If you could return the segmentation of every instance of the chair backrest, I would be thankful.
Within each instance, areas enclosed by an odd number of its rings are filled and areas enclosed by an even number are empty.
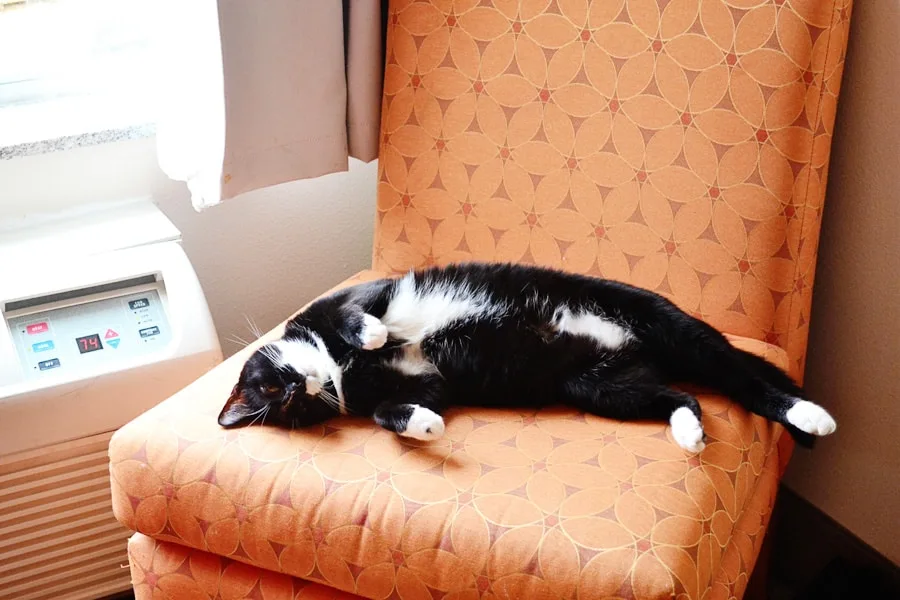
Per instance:
[[[825,182],[852,0],[392,0],[389,15],[374,267],[389,272],[462,260],[530,262],[617,279],[659,292],[725,332],[767,341],[788,350],[795,377],[802,373]]]

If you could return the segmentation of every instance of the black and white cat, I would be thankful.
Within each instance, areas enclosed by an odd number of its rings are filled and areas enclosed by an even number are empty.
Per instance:
[[[728,395],[751,411],[785,425],[800,443],[811,446],[813,436],[833,433],[837,424],[822,407],[801,398],[802,391],[783,371],[759,357],[732,346],[715,328],[685,313],[660,295],[621,283],[534,267],[471,263],[410,273],[402,278],[381,280],[349,288],[319,300],[289,321],[282,338],[257,350],[248,360],[218,420],[226,428],[261,420],[293,428],[320,422],[340,414],[372,416],[379,425],[403,436],[424,440],[438,439],[444,434],[443,409],[455,405],[502,407],[565,404],[593,414],[618,419],[669,419],[675,441],[686,450],[698,452],[705,448],[700,407],[694,396],[668,386],[680,382],[698,384]]]

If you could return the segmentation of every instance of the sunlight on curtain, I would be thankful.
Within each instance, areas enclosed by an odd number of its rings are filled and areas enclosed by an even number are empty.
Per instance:
[[[219,203],[222,195],[222,172],[225,147],[225,106],[222,61],[217,4],[216,0],[193,0],[187,3],[176,0],[161,0],[159,4],[161,13],[159,39],[158,105],[157,134],[158,158],[161,169],[172,179],[186,182],[191,193],[194,209],[199,210]]]

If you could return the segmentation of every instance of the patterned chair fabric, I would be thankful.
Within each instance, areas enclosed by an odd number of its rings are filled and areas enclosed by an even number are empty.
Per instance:
[[[615,278],[656,290],[727,332],[733,342],[801,375],[819,222],[851,0],[393,0],[390,13],[374,267],[342,285],[402,272],[411,267],[468,259],[526,261]],[[697,457],[678,449],[664,423],[624,423],[564,410],[527,411],[453,410],[444,439],[427,444],[393,436],[364,420],[343,419],[291,432],[262,427],[223,431],[214,419],[251,347],[117,432],[110,447],[114,510],[123,523],[137,532],[129,546],[136,598],[383,598],[451,600],[537,598],[740,599],[756,560],[791,443],[780,429],[722,397],[699,393],[710,445]]]
[[[427,264],[473,259],[537,263],[621,280],[662,293],[723,331],[766,341],[788,351],[794,376],[802,372],[826,173],[848,28],[851,0],[496,0],[393,2],[385,83],[375,268],[389,273]]]

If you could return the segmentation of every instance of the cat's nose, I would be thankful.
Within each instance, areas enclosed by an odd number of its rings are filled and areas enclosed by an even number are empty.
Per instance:
[[[282,406],[284,410],[290,407],[293,403],[295,393],[297,385],[293,383],[291,383],[285,386],[285,391],[282,402]]]

